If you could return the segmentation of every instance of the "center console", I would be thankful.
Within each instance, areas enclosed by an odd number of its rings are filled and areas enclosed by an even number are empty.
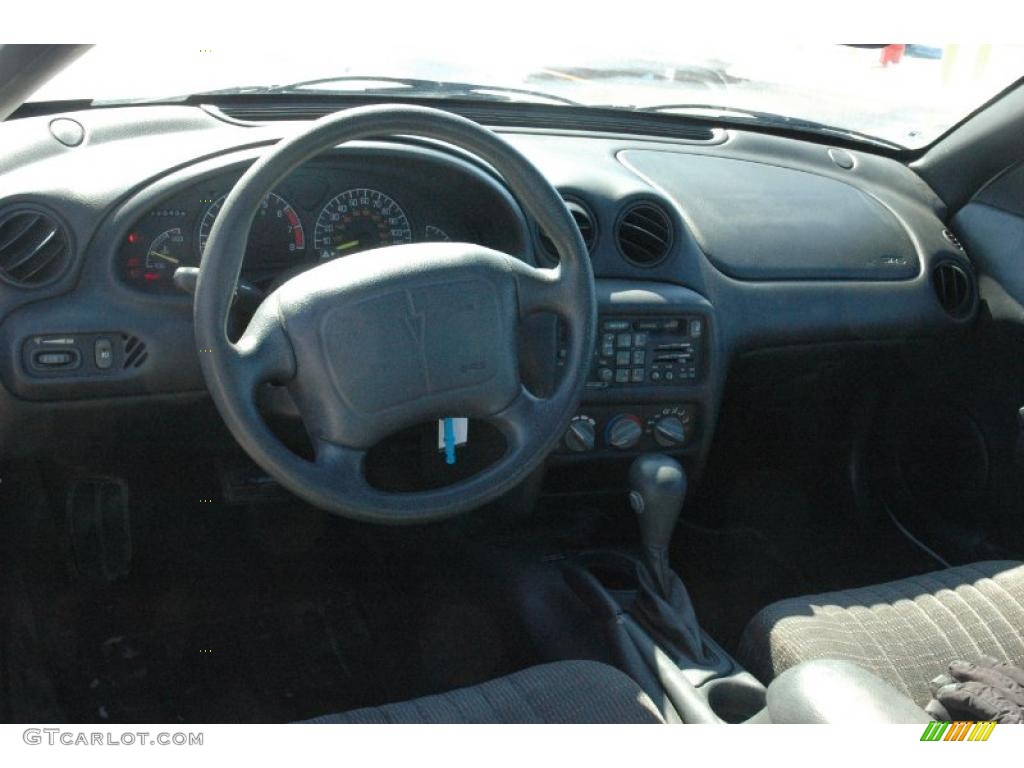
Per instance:
[[[650,453],[637,457],[630,466],[628,502],[636,517],[640,535],[639,552],[616,549],[581,552],[565,562],[563,572],[570,587],[604,628],[613,661],[645,690],[669,722],[701,723],[746,722],[757,716],[765,707],[766,688],[731,658],[701,627],[687,588],[670,563],[670,546],[687,491],[687,473],[678,461],[664,454]]]
[[[700,454],[706,445],[719,379],[715,350],[717,329],[712,307],[706,299],[689,289],[673,284],[599,280],[597,286],[599,311],[595,346],[580,410],[569,425],[554,459],[591,458],[632,456],[657,450],[682,456]],[[566,338],[558,339],[558,363],[565,359]]]

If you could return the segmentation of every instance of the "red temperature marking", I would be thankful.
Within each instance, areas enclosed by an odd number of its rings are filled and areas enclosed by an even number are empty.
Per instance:
[[[285,213],[288,220],[293,229],[295,247],[298,249],[304,249],[304,233],[297,215],[292,208],[287,208]]]

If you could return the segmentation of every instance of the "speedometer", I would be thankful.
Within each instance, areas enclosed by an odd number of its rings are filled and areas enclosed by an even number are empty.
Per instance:
[[[384,246],[410,243],[412,239],[412,230],[406,214],[394,200],[380,191],[362,188],[344,191],[329,201],[322,210],[316,222],[314,234],[314,247],[322,261],[360,251]]]

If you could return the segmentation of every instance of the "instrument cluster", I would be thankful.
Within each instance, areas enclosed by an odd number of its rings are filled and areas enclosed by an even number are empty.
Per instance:
[[[423,190],[384,191],[376,184],[352,184],[350,175],[325,167],[297,171],[264,199],[253,219],[242,274],[248,281],[265,288],[323,262],[379,247],[417,242],[459,240],[474,242],[494,239],[460,215],[458,205],[447,206],[430,200]],[[145,214],[128,232],[118,254],[119,271],[123,280],[133,287],[150,292],[174,292],[173,274],[178,267],[200,266],[211,230],[232,186],[238,178],[237,174],[192,186]],[[508,247],[503,243],[485,242],[493,247]]]

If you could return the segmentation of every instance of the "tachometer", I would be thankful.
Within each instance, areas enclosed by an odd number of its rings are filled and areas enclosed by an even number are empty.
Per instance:
[[[412,230],[406,214],[392,198],[377,190],[359,188],[345,191],[330,200],[322,210],[315,225],[314,246],[321,260],[327,260],[359,251],[385,246],[410,243],[412,239]]]
[[[264,199],[256,213],[250,231],[245,264],[245,269],[272,269],[290,266],[294,261],[296,253],[304,253],[306,245],[304,230],[300,218],[290,204],[276,193],[270,193]],[[200,223],[198,242],[200,254],[204,251],[209,234],[226,197],[221,195],[207,210]]]

